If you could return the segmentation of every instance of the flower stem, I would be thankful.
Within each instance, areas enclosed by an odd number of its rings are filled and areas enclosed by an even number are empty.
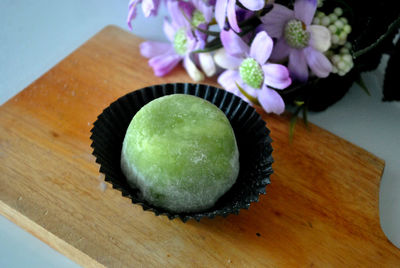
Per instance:
[[[260,105],[260,103],[259,103],[257,98],[254,97],[249,94],[236,82],[235,83],[241,93],[248,99],[253,103],[257,105]]]
[[[220,32],[216,31],[212,31],[203,29],[197,26],[197,27],[193,25],[194,28],[199,31],[208,35],[213,36],[219,36],[220,34]]]

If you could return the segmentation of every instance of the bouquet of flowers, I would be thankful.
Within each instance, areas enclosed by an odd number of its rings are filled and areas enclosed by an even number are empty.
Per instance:
[[[143,12],[146,17],[157,15],[160,4],[165,4],[170,16],[164,20],[163,29],[170,43],[149,41],[143,42],[140,47],[141,54],[149,59],[149,64],[157,76],[165,76],[181,61],[189,76],[195,81],[200,81],[206,76],[215,76],[222,87],[249,102],[260,106],[267,112],[281,114],[287,107],[291,107],[295,116],[302,110],[306,116],[307,109],[321,111],[338,100],[348,91],[353,82],[357,82],[368,92],[367,86],[363,83],[359,73],[375,69],[379,63],[382,53],[388,53],[393,55],[388,65],[387,75],[385,79],[384,100],[400,100],[400,92],[393,82],[395,70],[399,64],[399,41],[395,47],[393,40],[400,25],[400,11],[396,1],[367,2],[359,0],[296,0],[292,1],[250,0],[131,0],[129,4],[128,24],[131,29],[131,21],[135,18],[137,5],[141,4]]]

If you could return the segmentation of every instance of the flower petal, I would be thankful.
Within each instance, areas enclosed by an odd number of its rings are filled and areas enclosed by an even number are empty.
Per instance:
[[[244,89],[246,93],[255,99],[257,99],[258,92],[260,92],[260,89],[256,89],[248,85],[241,80],[240,83],[238,83],[242,88],[243,89]],[[245,99],[246,101],[250,103],[252,103],[251,101],[246,98]],[[240,93],[243,95],[241,92]]]
[[[172,24],[175,29],[178,29],[183,27],[186,28],[190,28],[190,24],[189,22],[184,16],[182,11],[179,7],[179,2],[177,1],[167,1],[167,8],[170,16],[172,20],[171,21]]]
[[[325,55],[318,51],[310,47],[304,48],[304,52],[307,62],[308,65],[315,75],[322,78],[327,77],[332,70],[332,65]]]
[[[235,32],[239,32],[241,31],[238,25],[236,15],[236,0],[228,0],[227,9],[227,15],[230,26]]]
[[[206,22],[207,23],[208,23],[212,20],[213,14],[213,8],[211,5],[207,5],[205,1],[201,0],[194,0],[190,1],[192,2],[196,9],[202,13]]]
[[[263,64],[268,60],[271,54],[273,47],[273,42],[270,36],[264,31],[263,32],[259,32],[255,37],[250,47],[250,57],[255,58],[258,63],[262,65]]]
[[[191,18],[192,15],[195,9],[195,7],[192,2],[178,1],[178,6],[181,11],[187,18]]]
[[[314,16],[317,6],[317,0],[296,0],[294,4],[294,7],[295,17],[303,22],[307,25],[310,25]]]
[[[288,69],[284,66],[279,64],[274,64],[268,63],[262,66],[262,67],[264,74],[264,84],[265,84],[277,89],[283,89],[288,87],[291,83],[291,78],[290,78]]]
[[[239,92],[240,94],[240,92],[237,88],[236,83],[239,83],[241,80],[239,72],[236,70],[227,70],[220,74],[220,75],[217,80],[220,85],[227,90],[237,95],[236,93]]]
[[[242,94],[237,86],[238,85],[243,88],[247,92],[250,94],[254,93],[252,88],[248,91],[247,86],[248,85],[244,84],[240,77],[239,72],[235,70],[228,70],[224,72],[218,77],[218,83],[226,90],[241,98],[245,101],[249,103],[252,103]]]
[[[214,60],[217,65],[225,69],[236,69],[239,67],[243,60],[244,59],[233,56],[229,55],[224,48],[220,48],[222,49],[217,50],[214,55]]]
[[[205,42],[203,41],[197,40],[190,29],[188,29],[185,31],[186,37],[186,53],[189,53],[195,50],[199,49],[203,49],[205,45]]]
[[[199,31],[201,30],[195,29],[194,31],[195,35],[199,41],[203,42],[204,43],[203,47],[205,46],[207,38],[208,38],[208,35],[206,33]],[[208,26],[209,25],[204,24],[200,24],[199,26],[198,24],[198,28],[202,29],[203,30],[207,30]]]
[[[152,58],[149,60],[149,64],[153,69],[154,72],[156,76],[163,76],[170,72],[180,61],[182,57],[176,54],[172,53],[168,54],[169,53],[161,55]]]
[[[256,11],[262,9],[264,7],[265,1],[263,0],[239,0],[243,6],[252,11]]]
[[[176,30],[169,21],[168,21],[166,17],[164,20],[163,27],[164,32],[170,42],[173,42],[175,36]]]
[[[199,53],[198,56],[200,65],[205,74],[209,77],[213,76],[216,72],[216,67],[212,56],[211,53]]]
[[[306,82],[308,78],[308,70],[306,58],[303,52],[303,50],[293,49],[290,52],[289,57],[289,61],[288,68],[290,72],[290,77],[291,75],[292,79],[297,80],[301,82]]]
[[[145,17],[148,17],[153,15],[157,15],[158,8],[159,4],[159,0],[143,0],[142,3],[142,9]]]
[[[227,53],[231,55],[240,57],[245,55],[249,52],[249,48],[247,44],[233,31],[232,30],[226,31],[222,30],[220,34],[220,38],[223,45],[226,50]]]
[[[331,36],[330,32],[326,27],[318,25],[309,25],[308,29],[310,33],[310,45],[314,48],[321,52],[325,52],[326,51],[330,48],[331,44]]]
[[[254,12],[251,11],[246,9],[240,8],[239,7],[236,11],[236,15],[238,23],[239,22],[241,22],[247,19],[248,19],[254,15]]]
[[[139,1],[140,0],[132,0],[129,2],[128,9],[129,7],[128,16],[126,22],[128,26],[128,27],[131,31],[132,29],[131,21],[136,17],[136,6]]]
[[[282,35],[287,21],[294,18],[294,12],[286,7],[282,5],[278,4],[274,4],[272,10],[262,17],[261,18],[262,23],[263,21],[263,26],[269,35],[272,37],[280,38]]]
[[[275,43],[270,59],[270,60],[277,61],[281,61],[288,57],[291,49],[286,43],[286,41],[282,38]]]
[[[264,87],[258,94],[258,100],[262,107],[267,113],[271,113],[280,114],[284,112],[285,108],[285,104],[281,96],[274,90],[267,87]]]
[[[171,50],[173,50],[173,48],[170,43],[159,42],[153,41],[145,41],[140,44],[140,53],[145,57],[149,58],[161,55],[166,53],[166,51]]]
[[[197,67],[194,62],[190,59],[190,55],[186,55],[184,58],[183,65],[190,77],[196,82],[198,82],[204,79],[204,75],[203,74]]]
[[[215,18],[218,24],[220,29],[223,30],[225,25],[226,13],[227,6],[228,0],[216,0],[215,13]]]

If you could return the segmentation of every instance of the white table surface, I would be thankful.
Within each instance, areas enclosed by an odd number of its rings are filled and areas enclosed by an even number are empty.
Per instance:
[[[88,0],[84,1],[74,0],[65,1],[37,0],[0,0],[0,106],[46,72],[105,26],[111,24],[127,29],[125,22],[127,11],[128,0]],[[383,231],[394,244],[400,248],[400,103],[381,103],[384,68],[388,58],[384,58],[378,70],[362,75],[372,94],[370,98],[355,84],[344,98],[325,112],[309,114],[310,121],[343,138],[371,152],[386,161],[386,165],[380,188],[380,218]],[[0,267],[80,267],[73,262],[0,215]],[[158,17],[145,20],[140,12],[133,24],[135,34],[147,39],[158,40],[165,40],[162,30],[162,19],[166,13],[164,7]]]

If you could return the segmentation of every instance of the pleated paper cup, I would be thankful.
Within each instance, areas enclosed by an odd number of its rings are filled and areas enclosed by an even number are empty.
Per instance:
[[[170,219],[179,218],[184,222],[190,219],[199,220],[204,217],[213,218],[218,215],[225,217],[230,214],[238,214],[241,209],[247,209],[252,202],[257,202],[260,194],[266,194],[266,187],[270,182],[270,176],[273,171],[271,166],[273,162],[271,140],[266,124],[254,108],[238,97],[224,90],[207,85],[184,83],[168,84],[155,85],[131,92],[115,101],[98,116],[91,131],[93,154],[96,158],[96,162],[100,165],[100,172],[105,175],[105,181],[110,182],[114,189],[118,190],[126,197],[132,200],[133,204],[142,206],[144,210],[152,211],[156,215],[165,215]],[[128,127],[133,117],[144,105],[157,98],[172,94],[184,94],[193,95],[209,101],[223,111],[229,120],[234,131],[239,151],[240,170],[235,185],[218,200],[214,206],[201,212],[183,213],[176,213],[150,204],[144,200],[138,189],[131,188],[122,172],[120,167],[122,144]]]

